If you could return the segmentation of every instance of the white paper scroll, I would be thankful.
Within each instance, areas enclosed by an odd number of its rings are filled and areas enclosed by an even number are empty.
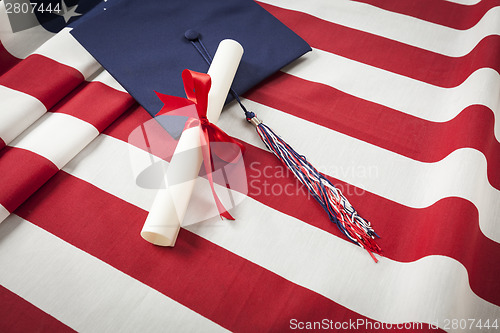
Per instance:
[[[167,246],[174,246],[192,194],[194,185],[202,164],[202,157],[199,128],[195,127],[186,130],[182,133],[169,166],[165,173],[164,181],[167,185],[165,189],[160,189],[156,196],[142,230],[141,235],[144,239],[156,245]],[[243,48],[237,41],[227,39],[222,41],[219,45],[208,72],[211,77],[211,87],[208,97],[207,119],[215,124],[218,120],[243,53]]]

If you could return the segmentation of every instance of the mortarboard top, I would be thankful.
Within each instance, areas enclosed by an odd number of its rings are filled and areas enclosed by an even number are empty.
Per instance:
[[[306,42],[252,0],[196,0],[192,1],[180,0],[122,0],[104,10],[99,6],[95,9],[103,11],[99,14],[80,20],[71,33],[151,115],[155,115],[163,105],[154,92],[177,96],[185,97],[181,73],[186,68],[201,72],[207,72],[209,66],[191,43],[184,36],[186,31],[190,29],[197,31],[201,40],[213,57],[220,41],[227,38],[236,40],[242,45],[245,51],[232,86],[238,94],[242,94],[284,66],[312,49]]]

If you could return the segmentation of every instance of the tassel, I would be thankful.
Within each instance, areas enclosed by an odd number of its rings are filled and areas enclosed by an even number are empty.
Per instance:
[[[308,190],[310,194],[314,197],[327,213],[331,222],[335,223],[343,234],[350,240],[366,250],[376,263],[378,261],[373,253],[381,254],[381,250],[375,241],[375,237],[379,238],[372,228],[370,222],[358,215],[356,211],[341,191],[337,188],[312,165],[308,162],[305,156],[299,154],[270,128],[259,120],[253,112],[249,112],[245,110],[247,120],[255,126],[258,134],[267,147],[295,176]]]

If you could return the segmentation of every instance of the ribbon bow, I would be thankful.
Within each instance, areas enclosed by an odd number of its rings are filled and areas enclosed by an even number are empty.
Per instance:
[[[214,170],[214,164],[210,144],[212,142],[224,142],[236,144],[242,152],[244,149],[243,145],[228,135],[218,127],[209,121],[207,117],[208,95],[211,85],[211,80],[210,75],[185,69],[182,73],[184,87],[187,98],[184,98],[156,93],[165,105],[156,116],[187,106],[195,105],[197,111],[198,119],[191,117],[186,124],[185,128],[189,128],[199,126],[200,130],[200,139],[203,159],[206,173],[217,208],[219,212],[220,216],[230,220],[235,220],[227,211],[218,197],[215,191],[212,173]],[[221,159],[228,163],[234,160],[234,152],[219,150],[215,154]]]

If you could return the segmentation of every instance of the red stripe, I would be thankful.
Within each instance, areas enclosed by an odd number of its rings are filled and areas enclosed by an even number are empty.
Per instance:
[[[49,109],[80,84],[84,79],[81,73],[73,68],[62,64],[43,56],[34,54],[21,61],[0,77],[0,84],[18,91],[23,92],[38,99]]]
[[[142,124],[151,120],[152,118],[143,107],[136,103],[126,112],[122,115],[112,124],[106,129],[103,133],[110,135],[123,141],[127,142],[129,136],[132,131]]]
[[[126,110],[134,103],[134,99],[127,93],[115,89],[100,82],[85,82],[81,84],[53,107],[50,111],[56,113],[63,113],[71,115],[93,125],[101,132],[120,116]]]
[[[13,211],[58,171],[58,168],[49,160],[39,155],[21,148],[15,148],[7,146],[0,150],[0,173],[1,177],[0,196],[0,204],[4,206],[9,212]]]
[[[356,138],[413,159],[425,162],[438,162],[457,149],[467,147],[481,151],[486,156],[488,180],[493,187],[500,190],[500,174],[496,171],[500,169],[500,144],[494,135],[494,113],[488,108],[481,105],[473,105],[468,107],[451,120],[443,123],[429,121],[400,112],[387,107],[346,94],[329,86],[304,80],[284,73],[278,73],[255,89],[245,95],[249,99]]]
[[[383,256],[402,262],[411,262],[429,255],[444,255],[455,259],[463,264],[467,269],[472,290],[485,300],[500,305],[500,285],[494,282],[500,274],[500,266],[496,264],[500,259],[500,245],[487,237],[480,230],[477,208],[470,202],[461,198],[445,198],[427,208],[416,209],[405,206],[329,177],[334,184],[339,187],[362,216],[371,221],[375,230],[382,238],[376,242],[383,248]],[[248,182],[248,196],[270,207],[344,239],[338,228],[329,221],[320,205],[307,195],[307,191],[279,162],[272,154],[243,142],[246,148],[245,159]],[[120,132],[116,138],[121,139],[128,137],[126,133],[148,119],[146,111],[140,109],[127,116],[123,132],[117,130],[122,127],[119,121],[114,124],[116,130],[107,132],[110,136]],[[305,205],[308,209],[296,209]],[[464,244],[475,244],[472,246],[464,246]]]
[[[447,1],[431,0],[421,0],[417,1],[409,0],[356,0],[354,1],[366,3],[390,11],[399,13],[456,29],[465,30],[475,26],[484,15],[488,11],[492,8],[500,5],[500,1],[496,0],[483,0],[474,5],[463,5]]]
[[[13,56],[8,52],[0,41],[0,76],[2,75],[19,62],[22,60]]]
[[[186,230],[182,229],[177,240],[175,248],[158,247],[145,242],[139,235],[147,213],[141,209],[117,198],[79,179],[61,171],[15,213],[109,264],[228,329],[243,332],[268,331],[283,331],[289,329],[290,319],[317,321],[327,318],[336,321],[356,320],[363,317],[310,290],[297,285]],[[431,331],[426,324],[424,331]]]
[[[0,324],[0,332],[18,333],[31,332],[75,332],[70,328],[56,319],[7,289],[0,285],[0,311],[1,315]]]
[[[454,87],[459,85],[467,79],[472,73],[480,68],[488,67],[500,72],[500,36],[494,35],[488,36],[481,40],[471,52],[462,57],[450,57],[405,44],[382,37],[329,22],[307,14],[281,8],[266,4],[260,4],[266,9],[307,41],[313,47],[351,59],[412,78],[418,80],[442,87]],[[317,31],[322,31],[321,35]]]
[[[3,142],[2,138],[0,138],[0,150],[4,147],[6,146],[4,140]]]

